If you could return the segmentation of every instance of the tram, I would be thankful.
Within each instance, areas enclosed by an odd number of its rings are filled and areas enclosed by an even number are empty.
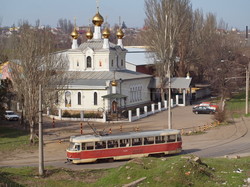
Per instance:
[[[119,160],[130,159],[140,157],[145,157],[156,154],[160,154],[164,155],[171,154],[176,154],[182,152],[182,142],[180,130],[170,129],[166,129],[162,130],[147,131],[137,132],[130,132],[117,134],[99,135],[92,135],[70,136],[70,145],[67,151],[67,160],[75,164],[82,163],[87,163],[94,162],[98,160],[106,159],[111,160]]]

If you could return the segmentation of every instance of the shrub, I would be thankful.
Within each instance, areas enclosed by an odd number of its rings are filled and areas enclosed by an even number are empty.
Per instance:
[[[76,114],[72,114],[71,117],[74,118],[80,118],[80,113],[74,113]]]
[[[220,122],[220,123],[225,121],[226,116],[225,113],[225,109],[224,111],[220,109],[217,109],[219,110],[215,113],[214,118],[216,120]]]
[[[102,118],[102,114],[96,113],[86,113],[85,115],[84,113],[84,118]]]
[[[69,111],[65,110],[63,113],[62,117],[71,117],[71,113],[70,115]]]

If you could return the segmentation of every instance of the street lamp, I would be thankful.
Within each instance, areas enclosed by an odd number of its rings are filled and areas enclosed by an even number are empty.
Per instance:
[[[43,126],[42,117],[42,86],[43,85],[39,84],[39,174],[40,176],[44,175],[44,160],[43,143],[43,128],[42,124]]]
[[[168,73],[167,71],[168,75],[168,129],[172,129],[172,125],[171,112],[171,74],[170,67],[170,63],[168,63]]]
[[[167,75],[168,73],[168,94],[169,92],[168,97],[168,129],[172,129],[172,122],[171,107],[171,68],[170,70],[171,66],[171,61],[169,61],[168,66]],[[178,57],[176,56],[174,60],[174,62],[178,62],[180,61],[180,57]]]
[[[248,67],[246,69],[246,103],[245,114],[248,114],[249,112],[249,106],[247,105],[249,105],[248,101],[249,97],[249,76],[250,66],[250,62],[248,62]]]

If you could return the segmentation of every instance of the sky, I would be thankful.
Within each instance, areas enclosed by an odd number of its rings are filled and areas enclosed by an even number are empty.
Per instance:
[[[77,25],[88,25],[90,21],[96,12],[96,0],[19,0],[0,0],[0,26],[11,26],[15,23],[16,27],[20,21],[25,20],[34,25],[36,20],[40,20],[41,25],[49,25],[52,27],[56,27],[59,19],[61,18],[71,20],[73,23],[76,16]],[[250,25],[250,0],[190,0],[192,5],[193,9],[202,9],[204,14],[210,12],[216,15],[218,21],[222,19],[228,24],[229,29],[234,28],[245,30],[246,25]],[[101,14],[110,24],[112,27],[115,23],[119,23],[119,16],[121,17],[121,21],[124,21],[128,27],[134,27],[141,28],[144,24],[145,15],[144,0],[98,0]]]

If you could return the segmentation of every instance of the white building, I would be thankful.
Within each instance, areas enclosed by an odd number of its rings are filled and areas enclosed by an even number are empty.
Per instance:
[[[68,85],[67,89],[62,90],[63,94],[59,100],[58,108],[64,110],[91,111],[95,111],[102,109],[112,113],[122,108],[144,104],[150,102],[150,93],[148,87],[152,78],[151,75],[144,74],[126,69],[126,55],[127,51],[122,44],[122,39],[124,35],[121,29],[118,29],[116,34],[118,38],[118,43],[116,44],[109,42],[110,31],[106,27],[101,33],[101,26],[104,21],[98,10],[92,21],[94,25],[94,34],[90,29],[86,34],[88,41],[78,46],[77,42],[78,34],[75,28],[71,34],[72,38],[72,48],[65,51],[59,52],[67,57],[69,64],[68,63],[69,71],[74,72],[74,80]]]

